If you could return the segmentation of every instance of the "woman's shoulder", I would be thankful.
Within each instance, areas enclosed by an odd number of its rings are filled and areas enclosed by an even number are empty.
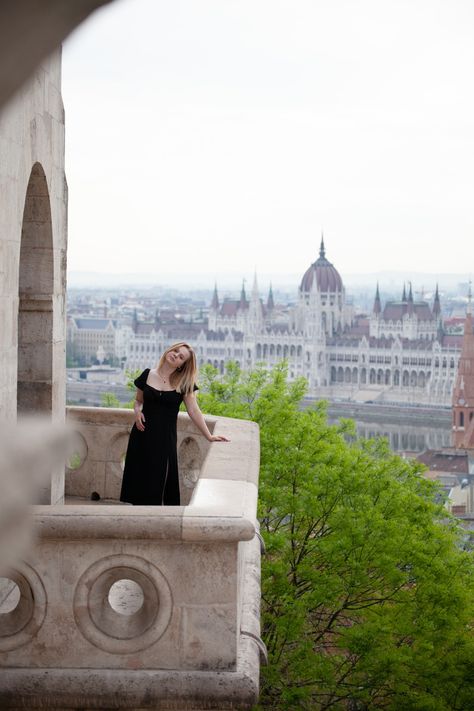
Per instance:
[[[134,381],[134,385],[138,388],[142,390],[143,390],[147,380],[149,372],[150,372],[150,368],[145,368],[142,372]]]

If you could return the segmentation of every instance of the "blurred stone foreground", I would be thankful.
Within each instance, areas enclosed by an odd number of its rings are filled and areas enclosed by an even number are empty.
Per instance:
[[[55,425],[40,417],[22,418],[17,424],[3,422],[0,431],[0,478],[2,494],[0,498],[0,570],[4,571],[29,551],[33,543],[33,525],[31,504],[48,496],[50,488],[51,472],[63,469],[70,449],[73,445],[71,433],[65,426]]]
[[[94,0],[4,0],[0,5],[0,643],[0,708],[10,709],[251,709],[257,700],[260,659],[266,658],[259,627],[260,551],[256,513],[259,462],[259,430],[253,423],[208,417],[210,430],[228,435],[232,442],[221,447],[210,446],[184,414],[178,418],[178,446],[182,507],[134,507],[119,503],[122,463],[131,424],[130,411],[87,408],[65,408],[66,265],[67,253],[67,186],[64,168],[64,110],[61,94],[61,41],[90,13],[105,2]]]

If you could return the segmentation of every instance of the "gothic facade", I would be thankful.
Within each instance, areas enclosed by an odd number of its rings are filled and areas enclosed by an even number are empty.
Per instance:
[[[256,276],[249,297],[243,285],[239,299],[220,299],[216,285],[210,307],[207,329],[194,324],[166,329],[165,325],[134,323],[126,328],[121,340],[125,345],[128,366],[132,368],[145,367],[155,360],[166,346],[177,340],[188,340],[195,348],[200,366],[209,362],[223,372],[226,361],[236,360],[245,370],[262,361],[270,368],[283,359],[287,360],[290,380],[302,375],[308,380],[308,395],[315,397],[334,397],[391,402],[449,404],[456,374],[460,350],[460,337],[444,335],[438,288],[432,304],[414,299],[411,286],[403,291],[400,301],[388,301],[382,308],[378,285],[370,316],[357,316],[348,300],[341,275],[326,257],[325,246],[322,238],[318,258],[307,270],[301,280],[295,305],[291,307],[275,304],[271,286],[266,300],[261,300]]]

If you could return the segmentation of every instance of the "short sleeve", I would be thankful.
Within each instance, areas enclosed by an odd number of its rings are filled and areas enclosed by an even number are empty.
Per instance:
[[[134,380],[134,384],[139,390],[144,390],[148,375],[150,369],[146,369]]]

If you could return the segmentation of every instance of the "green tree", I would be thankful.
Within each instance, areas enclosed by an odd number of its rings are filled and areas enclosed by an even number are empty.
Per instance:
[[[103,393],[101,399],[101,407],[112,408],[122,408],[133,409],[136,388],[134,384],[136,377],[140,374],[139,370],[132,371],[126,369],[125,373],[127,380],[127,388],[133,393],[133,397],[129,401],[122,403],[115,394],[108,392]]]
[[[473,708],[473,555],[466,550],[465,535],[439,502],[438,488],[422,476],[420,464],[395,456],[383,440],[360,440],[351,421],[329,426],[324,402],[303,410],[300,404],[306,388],[303,378],[289,384],[284,363],[268,373],[262,366],[245,374],[233,363],[222,378],[210,367],[203,368],[199,398],[204,412],[254,420],[260,425],[261,463],[259,516],[267,553],[262,562],[262,628],[271,663],[262,669],[261,709],[388,709],[392,711],[466,711]]]
[[[119,408],[123,407],[120,401],[115,394],[110,392],[106,392],[102,394],[101,401],[101,407],[110,408]]]

